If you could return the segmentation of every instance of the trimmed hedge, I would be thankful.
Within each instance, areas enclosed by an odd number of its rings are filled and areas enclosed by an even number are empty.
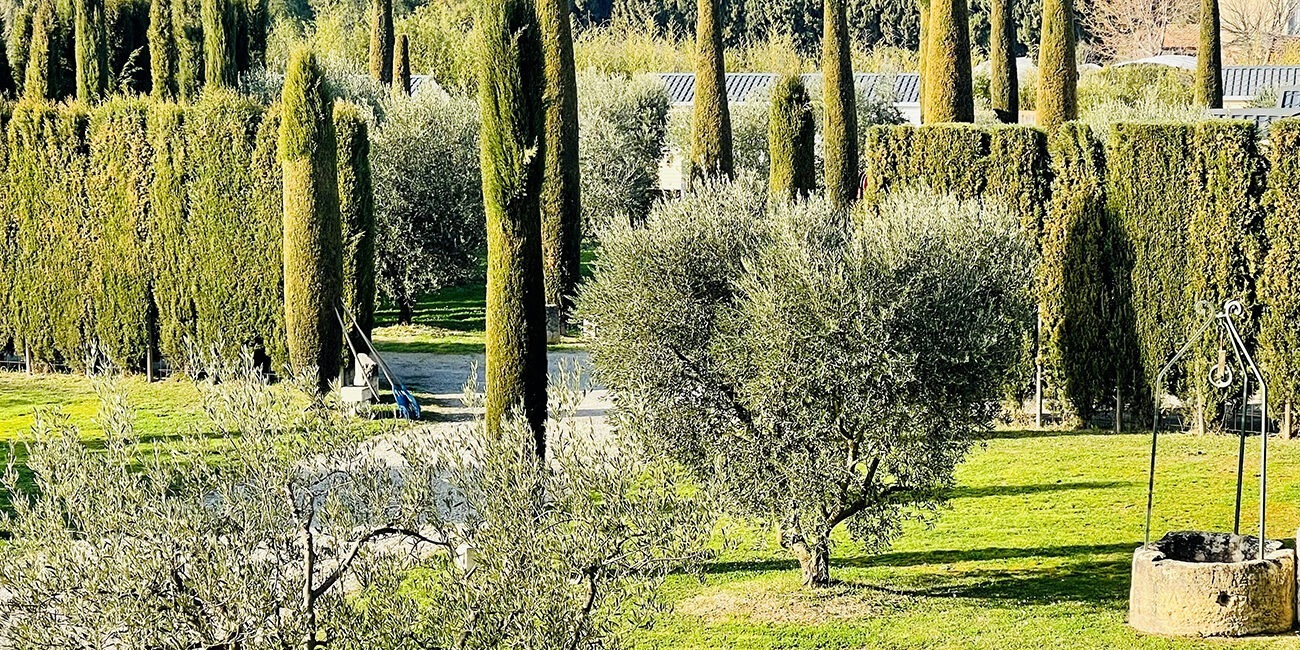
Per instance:
[[[1105,160],[1102,146],[1085,124],[1065,123],[1050,139],[1053,178],[1052,193],[1040,240],[1042,256],[1037,278],[1042,323],[1039,350],[1045,380],[1054,401],[1081,422],[1086,422],[1100,404],[1113,400],[1122,340],[1118,327],[1115,288],[1115,231],[1105,209]]]
[[[1270,390],[1269,399],[1274,405],[1285,404],[1284,409],[1273,408],[1272,413],[1290,412],[1290,406],[1300,394],[1300,293],[1297,289],[1300,285],[1300,120],[1293,119],[1276,122],[1270,132],[1268,187],[1266,195],[1265,233],[1267,238],[1267,252],[1258,286],[1258,297],[1264,309],[1259,336],[1260,360],[1265,370]]]
[[[0,350],[29,351],[38,365],[65,365],[75,370],[129,370],[142,368],[151,343],[174,369],[202,372],[214,361],[232,361],[249,348],[267,369],[280,369],[286,361],[281,255],[282,217],[281,174],[277,156],[279,113],[233,95],[209,92],[197,104],[185,105],[142,99],[114,99],[92,110],[26,101],[0,112],[3,133],[0,161]],[[362,172],[362,147],[348,153],[357,171],[343,202],[352,206],[369,200],[369,175]],[[357,315],[363,322],[370,317],[364,306]]]

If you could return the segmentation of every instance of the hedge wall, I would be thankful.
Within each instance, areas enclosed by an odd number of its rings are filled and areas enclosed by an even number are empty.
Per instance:
[[[277,159],[278,107],[266,108],[231,94],[207,92],[198,103],[185,105],[141,99],[115,99],[88,112],[77,104],[56,106],[24,101],[0,113],[0,287],[0,350],[30,351],[35,362],[81,369],[141,369],[151,344],[175,368],[200,371],[215,359],[232,360],[245,348],[252,349],[267,367],[278,370],[286,360],[282,287],[282,215],[281,172]],[[370,193],[368,174],[359,173],[349,186],[363,202]]]
[[[1258,297],[1264,308],[1259,338],[1260,358],[1268,379],[1272,404],[1288,406],[1281,409],[1273,408],[1273,413],[1290,412],[1290,406],[1300,392],[1300,292],[1295,288],[1300,286],[1300,120],[1285,120],[1274,124],[1270,133],[1268,188],[1266,198],[1265,233],[1267,237],[1268,249],[1258,285]]]

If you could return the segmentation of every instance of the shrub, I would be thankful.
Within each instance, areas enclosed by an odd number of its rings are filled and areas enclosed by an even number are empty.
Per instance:
[[[342,333],[335,312],[342,296],[341,227],[340,223],[336,139],[332,115],[334,103],[312,51],[303,48],[296,53],[287,72],[281,112],[279,151],[284,181],[284,285],[285,327],[291,368],[294,372],[313,377],[322,392],[340,372]]]
[[[582,187],[583,231],[596,235],[613,222],[638,223],[644,219],[657,195],[660,165],[664,158],[668,127],[669,104],[662,80],[646,75],[628,79],[589,72],[578,76],[579,148]]]
[[[480,261],[486,240],[478,146],[479,120],[477,104],[467,99],[441,99],[427,94],[413,97],[393,99],[382,122],[378,123],[372,137],[372,171],[374,179],[377,254],[376,265],[378,290],[397,308],[400,322],[409,323],[419,296],[481,275]]]
[[[1268,189],[1266,197],[1265,232],[1267,239],[1267,251],[1258,285],[1258,298],[1263,307],[1259,337],[1260,361],[1265,370],[1272,403],[1284,403],[1284,426],[1286,435],[1294,435],[1291,408],[1300,388],[1300,294],[1295,288],[1300,285],[1300,120],[1283,120],[1274,124],[1270,131]]]
[[[773,202],[807,197],[816,190],[816,169],[815,152],[816,128],[811,101],[806,89],[797,76],[787,75],[778,82],[774,91],[770,110],[768,139],[771,164],[769,178],[769,200]]]
[[[1044,0],[1037,83],[1037,98],[1035,103],[1038,125],[1051,130],[1078,117],[1077,85],[1078,81],[1077,63],[1075,53],[1075,22],[1073,0]]]
[[[735,171],[732,143],[732,127],[725,81],[724,47],[722,40],[722,27],[721,0],[697,0],[697,63],[695,69],[694,113],[692,119],[692,138],[690,175],[692,179],[717,176],[732,177]]]
[[[859,183],[859,162],[857,132],[856,89],[850,58],[850,48],[846,11],[847,0],[831,0],[827,5],[823,46],[823,71],[825,124],[823,128],[825,189],[827,199],[834,205],[845,208],[857,198]]]
[[[546,384],[546,321],[539,198],[543,178],[544,136],[543,72],[535,6],[532,0],[508,0],[502,3],[482,3],[477,28],[480,33],[480,103],[482,119],[481,146],[483,193],[487,231],[486,368],[486,418],[489,431],[498,434],[507,411],[520,407],[534,434],[538,458],[545,456]]]
[[[568,313],[581,273],[582,216],[579,147],[578,100],[569,4],[571,0],[535,0],[543,50],[545,127],[544,168],[541,192],[541,214],[545,299],[547,304],[559,306]]]
[[[1156,65],[1131,65],[1116,67],[1112,66],[1086,72],[1080,76],[1077,88],[1078,106],[1082,113],[1095,112],[1099,109],[1118,104],[1134,107],[1161,105],[1179,109],[1190,108],[1193,104],[1194,76],[1186,70]],[[1126,118],[1117,121],[1131,121]]]
[[[656,210],[643,229],[624,229],[606,238],[594,281],[586,286],[579,303],[598,329],[592,349],[597,378],[620,394],[619,427],[646,439],[652,452],[682,461],[719,491],[735,514],[770,518],[781,530],[783,544],[800,559],[805,583],[820,586],[828,583],[831,534],[842,522],[866,547],[883,548],[900,533],[900,522],[940,505],[956,464],[992,414],[986,405],[1015,354],[1032,313],[1029,297],[1032,251],[1011,216],[953,200],[912,193],[887,201],[876,214],[858,213],[846,231],[842,211],[820,200],[764,210],[761,189],[744,181],[727,186],[707,187]]]

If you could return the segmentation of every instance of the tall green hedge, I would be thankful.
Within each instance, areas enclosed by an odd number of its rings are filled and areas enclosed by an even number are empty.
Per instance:
[[[844,207],[850,205],[857,197],[859,185],[859,171],[857,95],[851,60],[852,49],[849,35],[846,0],[827,0],[826,4],[822,64],[825,120],[823,135],[826,197],[834,206]]]
[[[1259,337],[1260,359],[1268,378],[1271,404],[1285,406],[1279,411],[1290,416],[1291,406],[1300,393],[1300,289],[1300,212],[1300,120],[1293,119],[1276,122],[1270,130],[1268,185],[1266,197],[1265,233],[1267,240],[1267,253],[1258,285],[1258,297],[1264,308]],[[1273,413],[1280,413],[1275,405]]]
[[[373,318],[376,293],[375,264],[375,217],[371,177],[369,128],[359,108],[351,103],[340,103],[335,106],[334,115],[338,146],[338,185],[340,218],[342,230],[343,272],[343,302],[356,318],[361,329],[368,337],[374,325]]]
[[[768,141],[770,166],[769,179],[769,197],[771,201],[788,201],[808,196],[816,189],[815,146],[816,128],[811,100],[806,88],[798,76],[791,74],[782,77],[774,86],[770,108]]]
[[[1105,160],[1102,146],[1085,124],[1066,123],[1050,139],[1053,179],[1051,197],[1040,238],[1042,255],[1038,276],[1038,291],[1042,322],[1039,353],[1049,393],[1064,411],[1085,423],[1101,405],[1113,399],[1122,353],[1115,289],[1115,230],[1105,210]]]
[[[692,144],[690,174],[692,179],[713,176],[731,177],[734,173],[734,158],[730,112],[725,83],[725,66],[722,30],[721,0],[697,0],[697,48],[696,81],[692,123]]]
[[[313,376],[322,392],[339,375],[343,343],[341,326],[335,312],[342,297],[342,226],[340,220],[336,135],[332,118],[334,101],[313,51],[303,48],[292,54],[282,95],[279,153],[283,174],[283,239],[285,326],[290,365],[295,372]]]

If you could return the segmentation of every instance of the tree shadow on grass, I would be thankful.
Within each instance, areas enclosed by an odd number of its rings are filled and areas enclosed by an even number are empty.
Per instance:
[[[949,493],[949,498],[977,498],[997,496],[1019,496],[1043,493],[1078,490],[1098,490],[1128,487],[1135,484],[1129,481],[1081,481],[1079,482],[1064,482],[1040,484],[1022,485],[988,486],[970,487],[960,486],[952,489]]]
[[[1149,431],[1124,431],[1118,434],[1111,429],[1099,429],[1047,430],[995,430],[986,432],[978,437],[982,440],[1012,440],[1062,437],[1095,436],[1140,435],[1146,432],[1149,436]]]

